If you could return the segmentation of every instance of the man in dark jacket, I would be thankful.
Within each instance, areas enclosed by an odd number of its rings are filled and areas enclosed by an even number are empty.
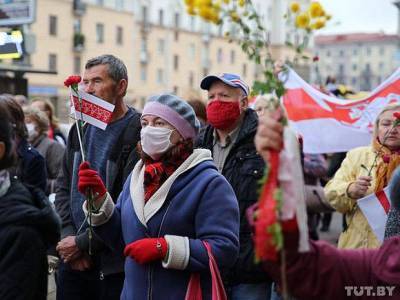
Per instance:
[[[258,119],[254,110],[248,108],[248,99],[249,89],[246,83],[237,75],[225,73],[218,76],[208,76],[203,79],[200,85],[202,89],[208,90],[207,119],[210,125],[205,128],[199,137],[198,146],[212,151],[214,161],[218,169],[226,178],[232,186],[238,199],[241,219],[240,228],[240,250],[239,257],[233,269],[227,271],[224,279],[230,299],[264,299],[270,299],[270,282],[267,274],[263,271],[261,266],[255,263],[252,235],[252,231],[246,217],[246,209],[258,201],[258,181],[262,176],[265,165],[263,160],[256,151],[254,143],[254,137],[257,129]]]
[[[124,265],[123,253],[115,253],[94,235],[89,244],[89,229],[82,208],[85,198],[78,192],[77,181],[78,168],[82,161],[76,127],[74,125],[69,134],[66,152],[64,156],[62,170],[57,182],[56,208],[62,219],[62,238],[57,247],[62,261],[59,267],[57,279],[57,299],[119,299],[122,288],[124,277],[123,269]],[[116,201],[126,178],[130,173],[139,157],[136,151],[136,146],[140,138],[140,114],[125,104],[123,98],[126,93],[128,81],[126,67],[121,60],[111,55],[104,55],[89,60],[86,64],[83,79],[84,91],[115,105],[111,122],[105,130],[89,125],[84,126],[83,141],[86,159],[90,164],[91,168],[95,169],[105,183],[112,197]],[[89,256],[89,245],[93,254]]]

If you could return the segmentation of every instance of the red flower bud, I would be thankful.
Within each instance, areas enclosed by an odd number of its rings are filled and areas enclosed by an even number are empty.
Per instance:
[[[69,76],[64,82],[64,84],[67,88],[68,87],[79,84],[80,83],[82,79],[81,80],[81,76],[77,75],[73,75]]]
[[[400,112],[394,112],[393,115],[393,117],[397,119],[398,120],[400,120]]]
[[[383,158],[384,163],[389,163],[390,161],[390,155],[383,155],[382,160]]]
[[[314,56],[313,58],[313,62],[318,62],[319,61],[319,57],[318,56]]]

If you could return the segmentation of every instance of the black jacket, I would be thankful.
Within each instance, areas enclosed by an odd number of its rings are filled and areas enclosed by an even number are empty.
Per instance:
[[[36,188],[30,191],[19,182],[12,180],[10,188],[4,196],[0,198],[0,299],[5,300],[28,299],[46,299],[47,295],[47,273],[48,269],[46,252],[48,248],[55,245],[59,239],[60,233],[60,220],[42,191]]]
[[[133,113],[128,125],[120,134],[118,141],[114,146],[107,163],[107,182],[105,182],[107,190],[116,202],[126,179],[139,159],[136,149],[137,144],[140,139],[140,114],[132,108],[129,108]],[[70,235],[76,235],[79,224],[75,224],[71,215],[71,200],[70,193],[71,181],[73,174],[79,171],[74,169],[74,160],[77,154],[80,150],[79,142],[75,124],[70,131],[60,173],[57,179],[56,190],[57,188],[55,204],[56,209],[62,220],[62,226],[61,237],[64,238]],[[94,234],[92,241],[92,250],[94,254],[93,258],[96,266],[104,275],[124,272],[124,260],[123,253],[118,254],[113,252]],[[88,253],[89,247],[89,238],[88,229],[76,236],[76,242],[79,249]]]
[[[255,264],[253,243],[252,236],[252,230],[246,217],[246,209],[258,201],[258,195],[259,185],[258,181],[262,178],[265,166],[263,159],[256,151],[254,141],[258,123],[258,119],[255,111],[251,109],[247,109],[237,138],[225,162],[222,173],[232,186],[234,190],[239,203],[240,215],[240,250],[239,257],[233,269],[228,272],[224,275],[224,279],[228,284],[251,283],[259,283],[269,281],[267,274],[263,270],[261,265]],[[211,126],[207,126],[200,135],[197,146],[213,150],[214,139],[213,134],[214,128]]]
[[[47,177],[46,164],[45,160],[41,154],[30,144],[23,138],[18,144],[17,149],[17,166],[10,169],[10,176],[17,178],[22,183],[27,186],[37,187],[46,192]]]

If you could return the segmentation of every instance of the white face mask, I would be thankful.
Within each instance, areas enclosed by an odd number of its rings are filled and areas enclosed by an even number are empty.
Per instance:
[[[168,128],[160,127],[155,127],[147,125],[141,129],[141,145],[144,152],[148,155],[154,160],[158,160],[166,151],[170,149],[173,144],[170,141],[170,136],[174,130]]]
[[[26,126],[28,131],[28,135],[31,139],[32,138],[36,137],[38,133],[37,132],[35,128],[35,125],[31,123],[26,123]]]

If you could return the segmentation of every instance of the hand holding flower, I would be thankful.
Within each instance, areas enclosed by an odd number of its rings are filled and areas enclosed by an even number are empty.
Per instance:
[[[372,177],[370,176],[360,176],[357,180],[349,185],[347,189],[347,193],[350,198],[355,199],[359,199],[365,196],[369,187],[371,186]]]

